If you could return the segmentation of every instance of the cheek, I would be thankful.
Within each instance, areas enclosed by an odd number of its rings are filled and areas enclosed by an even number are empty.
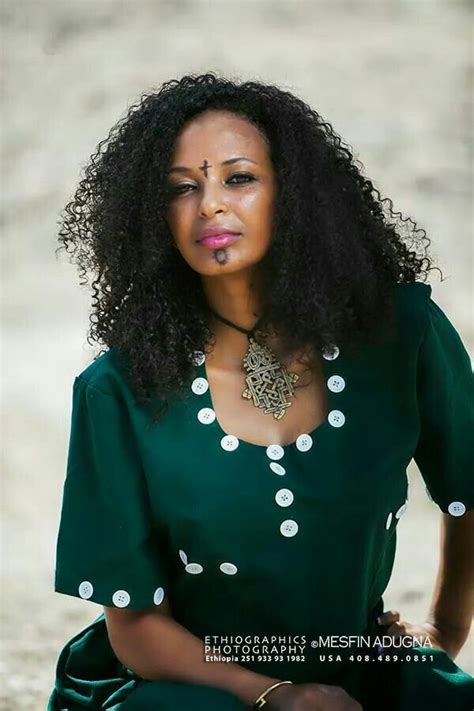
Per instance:
[[[258,193],[244,195],[238,202],[236,206],[236,211],[239,210],[243,220],[248,226],[254,226],[262,233],[270,230],[271,226],[273,209],[273,199],[271,195]]]
[[[184,248],[189,241],[190,230],[192,230],[193,224],[193,216],[188,206],[181,204],[169,208],[166,214],[166,221],[172,236],[178,248],[182,245]]]
[[[168,208],[167,215],[167,221],[171,229],[175,229],[181,225],[186,214],[186,209],[183,209],[182,205],[178,206],[176,203]]]

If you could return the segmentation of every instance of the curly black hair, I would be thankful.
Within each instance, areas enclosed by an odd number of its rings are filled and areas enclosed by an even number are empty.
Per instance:
[[[90,158],[74,195],[61,214],[58,249],[65,249],[79,268],[81,284],[87,283],[91,271],[92,305],[87,342],[101,343],[123,356],[137,403],[150,403],[158,393],[162,402],[188,385],[195,366],[189,356],[195,351],[207,351],[213,338],[200,275],[191,269],[175,247],[165,216],[169,199],[166,174],[177,135],[188,120],[209,109],[228,110],[253,123],[268,141],[277,183],[277,196],[271,243],[262,262],[265,307],[262,322],[278,334],[288,353],[309,347],[319,349],[335,343],[349,345],[382,335],[393,321],[393,285],[412,281],[434,268],[426,250],[430,241],[414,221],[392,211],[392,200],[382,197],[370,180],[362,175],[363,168],[330,125],[303,100],[277,86],[254,81],[241,82],[210,73],[188,75],[165,82],[157,92],[145,93],[114,126]],[[415,228],[403,235],[402,225]]]

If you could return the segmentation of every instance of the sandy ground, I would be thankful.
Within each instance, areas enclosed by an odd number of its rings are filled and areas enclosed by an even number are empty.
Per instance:
[[[3,306],[3,475],[2,597],[3,679],[0,685],[1,709],[43,710],[53,680],[56,657],[65,641],[100,612],[99,606],[53,593],[54,549],[66,455],[72,379],[93,357],[85,337],[90,296],[79,288],[74,268],[54,256],[57,215],[77,184],[80,168],[114,122],[141,93],[184,73],[212,69],[233,76],[273,81],[305,98],[330,122],[364,164],[366,173],[400,210],[427,230],[446,279],[442,285],[433,273],[434,298],[447,311],[472,354],[474,343],[472,310],[471,181],[469,162],[471,71],[468,3],[430,0],[387,2],[239,2],[136,2],[68,0],[26,2],[2,0],[3,54],[6,68],[2,110],[4,295]],[[439,512],[426,496],[418,470],[412,464],[409,508],[399,526],[399,546],[394,573],[385,597],[386,607],[398,608],[408,620],[421,621],[429,603],[437,562]],[[474,673],[474,653],[472,638],[456,659],[459,665]]]

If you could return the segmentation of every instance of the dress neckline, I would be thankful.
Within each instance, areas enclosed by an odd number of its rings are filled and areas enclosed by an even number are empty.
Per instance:
[[[333,397],[338,395],[329,385],[330,381],[336,379],[345,387],[345,382],[342,377],[331,373],[331,365],[339,355],[339,349],[336,345],[332,351],[323,349],[321,358],[327,397],[327,413],[325,419],[308,432],[301,432],[295,440],[284,445],[274,441],[264,444],[253,443],[225,431],[218,420],[211,391],[205,363],[206,357],[202,351],[197,351],[192,355],[196,366],[196,375],[193,381],[192,388],[201,407],[198,414],[206,412],[209,417],[208,423],[203,420],[214,433],[224,448],[224,440],[228,440],[229,444],[233,442],[235,447],[240,445],[251,449],[265,451],[271,457],[270,449],[276,447],[276,454],[281,447],[281,452],[285,453],[292,449],[298,449],[303,452],[312,447],[314,437],[318,437],[328,428],[341,426],[337,422],[344,423],[345,417],[336,406]]]

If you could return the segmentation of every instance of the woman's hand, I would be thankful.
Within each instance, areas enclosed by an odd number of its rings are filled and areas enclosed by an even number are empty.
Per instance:
[[[362,706],[347,694],[345,690],[337,686],[312,683],[279,686],[268,695],[266,708],[270,711],[363,711]]]
[[[443,650],[453,659],[458,653],[462,647],[464,642],[464,636],[453,630],[450,632],[436,624],[428,621],[418,624],[414,624],[407,621],[400,620],[400,613],[395,610],[391,610],[378,617],[377,621],[382,625],[390,625],[383,633],[395,638],[412,637],[416,637],[418,642],[428,639],[429,641],[423,646],[431,646]]]

